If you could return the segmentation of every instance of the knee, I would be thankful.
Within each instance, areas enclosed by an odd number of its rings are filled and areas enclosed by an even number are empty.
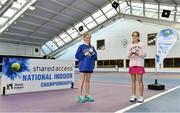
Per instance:
[[[90,79],[86,79],[86,83],[90,83]]]

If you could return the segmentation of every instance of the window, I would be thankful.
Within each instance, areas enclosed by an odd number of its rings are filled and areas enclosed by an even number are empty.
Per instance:
[[[92,17],[90,16],[82,21],[86,24],[88,24],[93,21]]]
[[[20,16],[22,16],[20,15],[24,13],[23,12],[27,10],[29,6],[30,6],[35,2],[37,1],[33,0],[16,0],[12,1],[8,0],[0,0],[0,7],[2,8],[3,5],[7,3],[8,4],[10,5],[6,11],[2,13],[1,17],[0,18],[0,32],[2,32],[10,25]]]
[[[79,62],[77,61],[75,61],[75,67],[78,68],[79,66]]]
[[[113,8],[111,3],[102,8],[102,10],[108,18],[110,18],[118,13],[117,12],[114,8]]]
[[[99,17],[96,19],[96,21],[99,25],[100,24],[108,19],[103,15]]]
[[[69,36],[68,35],[68,34],[64,32],[64,33],[59,36],[63,39]]]
[[[8,19],[6,18],[0,17],[0,25],[2,25],[6,22],[7,22]]]
[[[125,1],[120,4],[120,9],[121,13],[130,14],[130,8],[128,3],[127,5],[127,1],[126,3]]]
[[[124,60],[117,60],[117,66],[123,68],[124,66]]]
[[[58,46],[60,47],[65,44],[64,43],[63,41],[62,41],[57,42]]]
[[[6,0],[1,0],[0,2],[3,4],[4,4],[8,1]]]
[[[77,31],[73,28],[75,27],[71,27],[71,28],[67,30],[67,33],[70,35],[74,33],[75,32]]]
[[[100,10],[99,10],[93,14],[92,15],[94,19],[95,19],[103,15],[102,11]]]
[[[2,15],[8,17],[12,17],[17,11],[18,10],[9,9]]]
[[[66,41],[66,43],[70,41],[71,40],[72,40],[66,32],[64,32],[64,33],[60,35],[60,36],[65,43]],[[59,44],[62,45],[62,42],[57,42],[59,43],[58,46]],[[71,32],[72,32],[72,31],[71,30]]]
[[[72,40],[69,36],[63,39],[66,43],[67,43]]]
[[[180,64],[179,61],[180,63],[180,58],[165,58],[163,62],[164,66],[164,68],[180,68]]]
[[[95,19],[98,24],[99,24],[105,21],[106,20],[107,20],[105,16],[103,14],[101,10],[99,10],[93,14],[92,15],[94,19]]]
[[[176,21],[179,22],[180,22],[180,7],[177,7],[176,17]]]
[[[104,50],[105,48],[105,40],[104,39],[102,40],[97,40],[97,50]]]
[[[97,67],[102,67],[103,65],[103,61],[99,60],[98,62],[97,60]]]
[[[111,3],[108,4],[104,7],[102,9],[103,12],[105,13],[112,9],[113,8]]]
[[[143,4],[141,3],[133,3],[132,1],[132,14],[135,15],[139,16],[143,16]]]
[[[46,44],[50,49],[54,51],[55,50],[58,48],[52,41],[48,41]]]
[[[46,55],[47,54],[48,54],[52,51],[45,45],[43,45],[42,48]]]
[[[145,16],[151,18],[156,18],[157,20],[158,16],[158,5],[156,4],[145,4]]]
[[[147,45],[150,46],[154,46],[155,45],[157,33],[150,33],[152,34],[148,34],[147,37],[148,38],[147,41]]]
[[[129,66],[129,59],[126,59],[126,68],[130,67]]]
[[[155,66],[155,59],[145,59],[145,63],[144,61],[145,65],[145,67],[148,68],[154,68]]]
[[[75,32],[71,34],[71,37],[74,39],[78,37],[79,35],[79,34],[76,30]]]
[[[95,27],[96,26],[97,26],[96,22],[94,21],[92,21],[92,22],[86,25],[89,29],[91,29]]]
[[[117,61],[115,60],[110,60],[109,63],[109,65],[111,65],[115,66],[117,63]]]
[[[114,60],[98,60],[97,63],[97,67],[100,68],[115,68],[117,66],[123,68],[124,67],[123,60],[121,59],[116,59]]]
[[[110,18],[117,14],[117,12],[114,8],[109,11],[105,13],[108,18]]]
[[[54,40],[56,42],[58,42],[62,40],[58,37],[55,37]]]
[[[109,60],[104,60],[104,67],[105,65],[108,66],[109,64]]]

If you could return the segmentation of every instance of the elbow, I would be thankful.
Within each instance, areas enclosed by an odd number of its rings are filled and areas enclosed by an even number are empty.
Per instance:
[[[144,54],[141,54],[141,57],[146,57],[146,53],[142,53]]]

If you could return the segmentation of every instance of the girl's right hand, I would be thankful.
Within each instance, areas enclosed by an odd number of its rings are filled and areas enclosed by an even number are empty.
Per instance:
[[[133,54],[131,51],[129,54],[130,58]]]

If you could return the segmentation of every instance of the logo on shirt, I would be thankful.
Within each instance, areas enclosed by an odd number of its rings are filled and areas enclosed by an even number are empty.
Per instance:
[[[129,50],[133,53],[140,52],[141,51],[141,47],[139,46],[134,46]]]

